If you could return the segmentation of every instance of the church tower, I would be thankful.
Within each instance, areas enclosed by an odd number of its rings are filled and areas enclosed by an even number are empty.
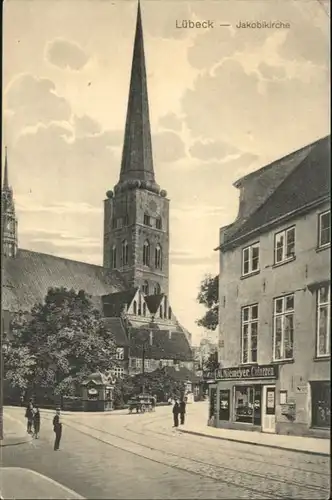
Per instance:
[[[169,201],[165,190],[161,190],[155,179],[152,149],[146,72],[140,4],[138,3],[137,19],[133,53],[128,105],[120,174],[119,180],[113,191],[108,191],[104,206],[104,267],[120,271],[131,287],[140,287],[145,295],[164,293],[168,296],[169,271]]]
[[[18,243],[17,238],[17,221],[15,213],[15,208],[12,189],[9,185],[8,176],[8,169],[7,146],[5,150],[4,179],[1,194],[1,212],[2,246],[3,255],[7,257],[15,257],[16,255]]]

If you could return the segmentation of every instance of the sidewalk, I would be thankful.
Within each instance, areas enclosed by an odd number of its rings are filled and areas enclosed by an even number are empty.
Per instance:
[[[8,412],[4,412],[4,439],[0,441],[0,447],[17,445],[29,442],[32,438],[31,435],[27,434],[25,425],[17,419],[12,417],[13,416],[8,415]]]
[[[32,470],[13,467],[3,467],[0,472],[0,499],[6,500],[37,499],[35,500],[50,499],[56,499],[60,500],[69,499],[84,499],[80,495],[57,482]]]
[[[255,445],[291,451],[323,456],[330,456],[330,440],[317,438],[293,436],[289,436],[277,434],[270,434],[258,432],[254,432],[216,428],[207,426],[207,424],[201,421],[197,422],[191,422],[189,418],[184,427],[176,429],[180,432],[211,438]]]

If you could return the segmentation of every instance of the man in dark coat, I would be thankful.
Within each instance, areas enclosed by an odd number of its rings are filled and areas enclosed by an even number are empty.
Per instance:
[[[185,399],[182,399],[179,405],[180,421],[180,423],[182,426],[185,422],[186,404],[186,403]]]
[[[55,434],[54,451],[60,450],[59,449],[59,447],[62,435],[62,424],[61,420],[60,409],[57,409],[53,421],[53,427]]]
[[[38,439],[40,430],[40,412],[38,407],[36,405],[35,408],[33,410],[33,422],[34,436],[37,440]]]
[[[178,401],[176,400],[174,405],[173,408],[173,415],[174,427],[178,427],[179,423],[179,419],[180,407]]]
[[[33,405],[31,401],[30,401],[26,409],[25,416],[27,419],[27,433],[31,434],[32,433],[33,415]]]

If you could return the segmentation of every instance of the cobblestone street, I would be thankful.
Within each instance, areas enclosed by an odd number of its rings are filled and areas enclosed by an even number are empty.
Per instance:
[[[172,428],[171,412],[169,407],[159,407],[155,413],[140,415],[129,415],[125,412],[101,415],[87,414],[64,415],[64,430],[60,453],[54,453],[52,448],[53,436],[51,421],[52,414],[42,412],[42,424],[41,439],[22,445],[3,448],[3,466],[27,467],[50,477],[87,498],[145,498],[150,499],[165,498],[227,498],[231,499],[246,498],[264,499],[269,498],[307,498],[324,499],[329,497],[329,458],[238,443],[234,443],[180,433]],[[187,418],[194,418],[196,412],[205,412],[205,403],[189,406]],[[10,409],[10,415],[23,421],[21,409]]]

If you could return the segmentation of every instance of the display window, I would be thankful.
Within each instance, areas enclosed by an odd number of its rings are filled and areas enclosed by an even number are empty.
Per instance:
[[[330,411],[331,393],[331,389],[330,382],[312,382],[311,385],[312,414],[312,427],[330,428],[330,423],[331,418]]]
[[[235,403],[234,407],[235,419],[236,422],[240,422],[247,423],[255,425],[261,425],[261,397],[262,387],[259,385],[254,385],[252,386],[240,386],[234,388],[235,396]]]

